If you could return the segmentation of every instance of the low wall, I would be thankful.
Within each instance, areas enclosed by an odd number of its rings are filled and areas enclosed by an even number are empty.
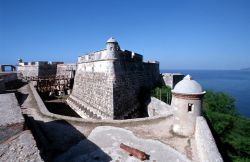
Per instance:
[[[173,108],[172,110],[171,105],[169,105],[162,101],[154,97],[151,97],[150,102],[148,105],[148,113],[149,117],[160,115],[169,115],[173,113]]]
[[[116,120],[106,119],[102,120],[86,119],[81,118],[71,117],[55,114],[49,112],[43,102],[33,85],[29,83],[29,86],[32,93],[37,103],[40,114],[41,115],[47,118],[51,118],[53,120],[64,120],[68,122],[73,125],[78,126],[82,126],[91,127],[93,128],[99,126],[103,126],[107,125],[109,126],[126,127],[143,125],[152,124],[158,123],[158,122],[166,120],[166,118],[168,118],[172,115],[161,115],[152,117],[144,118],[131,119],[123,120]]]
[[[5,84],[3,79],[0,79],[0,93],[4,92],[5,90]]]
[[[217,148],[215,141],[208,125],[205,118],[201,116],[196,118],[196,123],[195,138],[196,142],[198,155],[200,160],[200,162],[223,162],[223,160]]]
[[[17,72],[0,72],[0,78],[1,80],[2,78],[5,83],[17,80]]]

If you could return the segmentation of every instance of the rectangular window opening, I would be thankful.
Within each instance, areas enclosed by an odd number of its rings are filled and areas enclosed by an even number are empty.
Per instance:
[[[193,110],[194,105],[190,103],[188,105],[188,112],[192,112]]]

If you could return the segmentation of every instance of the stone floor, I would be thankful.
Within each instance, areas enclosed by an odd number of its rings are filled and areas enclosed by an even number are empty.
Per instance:
[[[22,131],[24,127],[24,119],[22,115],[21,110],[19,106],[16,98],[14,93],[7,93],[3,94],[0,94],[0,115],[1,113],[0,122],[0,143],[5,140],[18,133]]]
[[[40,156],[39,152],[37,148],[36,143],[30,131],[27,130],[20,133],[7,140],[1,144],[0,145],[0,161],[5,162],[19,162],[23,161],[35,162],[39,162],[43,161]]]
[[[22,116],[21,109],[15,95],[15,93],[6,93],[4,94],[0,94],[0,116],[1,114],[0,121],[0,161],[3,162],[7,161],[10,162],[27,161],[31,161],[38,162],[43,161],[40,156],[40,153],[36,145],[36,141],[34,140],[33,136],[29,130],[24,130],[25,128],[24,117]]]
[[[119,147],[121,142],[125,144],[138,149],[144,152],[149,155],[149,159],[144,161],[163,162],[190,162],[187,158],[172,148],[156,140],[144,139],[136,137],[131,131],[124,129],[115,127],[107,126],[101,126],[94,129],[91,133],[86,140],[83,140],[62,155],[55,160],[59,162],[66,161],[81,161],[92,162],[103,161],[126,162],[134,162],[141,161],[133,156],[129,156],[128,153],[123,150]]]
[[[4,114],[6,115],[1,115],[0,122],[0,126],[7,125],[9,125],[19,123],[23,123],[24,121],[23,117],[21,113],[21,110],[19,106],[16,98],[14,93],[6,93],[4,94],[0,94],[0,114]]]

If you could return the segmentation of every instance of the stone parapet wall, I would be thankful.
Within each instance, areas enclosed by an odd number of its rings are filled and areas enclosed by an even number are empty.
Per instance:
[[[16,72],[1,72],[0,75],[0,80],[1,78],[3,82],[6,83],[14,81],[18,79],[18,73]]]
[[[41,61],[39,62],[23,63],[19,63],[18,70],[18,71],[22,76],[23,78],[42,77],[58,76],[62,76],[66,78],[74,78],[74,74],[76,69],[76,64],[63,64],[63,62],[54,62],[50,63],[46,62],[41,62]]]
[[[39,65],[35,64],[36,65],[30,65],[18,66],[18,72],[21,73],[24,78],[33,77],[41,77],[50,76],[54,76],[56,75],[56,71],[57,65],[55,64],[43,64]]]
[[[219,152],[212,134],[208,125],[205,118],[201,116],[196,118],[196,123],[195,138],[197,147],[198,155],[200,159],[200,162],[223,162],[223,160]]]
[[[107,60],[116,59],[129,61],[142,62],[143,60],[143,56],[139,54],[135,53],[131,51],[125,50],[120,50],[115,53],[117,54],[111,54],[105,49],[90,53],[89,54],[78,57],[78,63],[83,63],[96,61]]]
[[[167,87],[168,86],[173,89],[176,84],[184,78],[184,75],[183,74],[175,73],[162,73],[162,79],[163,85],[164,83]]]
[[[57,70],[56,68],[57,72],[56,70],[56,76],[64,76],[66,78],[74,78],[75,73],[76,69],[76,64],[57,64]]]
[[[173,114],[173,110],[171,106],[172,105],[169,105],[162,101],[154,97],[151,97],[150,99],[150,103],[149,103],[147,108],[149,117],[153,116],[162,115],[166,115]]]
[[[98,61],[94,61],[82,63],[78,64],[75,78],[73,90],[68,103],[79,115],[85,118],[85,113],[89,111],[99,117],[103,119],[107,118],[116,119],[122,119],[137,111],[141,108],[143,100],[142,102],[139,98],[143,95],[142,92],[145,92],[145,89],[150,89],[155,83],[158,79],[159,75],[159,63],[148,63],[132,61],[120,60],[100,60]]]
[[[164,121],[168,118],[172,116],[173,115],[161,115],[152,117],[142,118],[133,119],[121,120],[113,120],[111,119],[99,120],[88,118],[87,119],[81,118],[72,117],[60,115],[49,112],[39,95],[34,87],[31,83],[29,83],[26,88],[27,88],[30,93],[29,93],[34,100],[36,101],[36,105],[38,110],[38,112],[41,116],[45,118],[49,118],[52,120],[64,120],[71,124],[75,126],[84,126],[89,127],[90,125],[93,129],[93,127],[108,125],[111,126],[128,127],[144,125],[150,124],[154,124],[159,122]]]

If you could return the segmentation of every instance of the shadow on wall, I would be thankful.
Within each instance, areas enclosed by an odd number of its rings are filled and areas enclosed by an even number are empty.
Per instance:
[[[38,77],[56,77],[57,69],[57,64],[44,64],[46,65],[41,66],[43,65],[39,66],[38,73]]]
[[[56,161],[61,162],[78,161],[76,162],[87,161],[92,162],[96,161],[100,161],[107,162],[112,160],[111,157],[104,152],[95,144],[87,139],[84,135],[68,122],[64,120],[58,120],[47,122],[35,120],[33,117],[24,114],[25,122],[27,126],[32,132],[37,144],[38,149],[40,150],[40,154],[42,158],[45,162]],[[18,92],[16,94],[20,107],[24,103],[27,98],[29,94],[25,94]]]

